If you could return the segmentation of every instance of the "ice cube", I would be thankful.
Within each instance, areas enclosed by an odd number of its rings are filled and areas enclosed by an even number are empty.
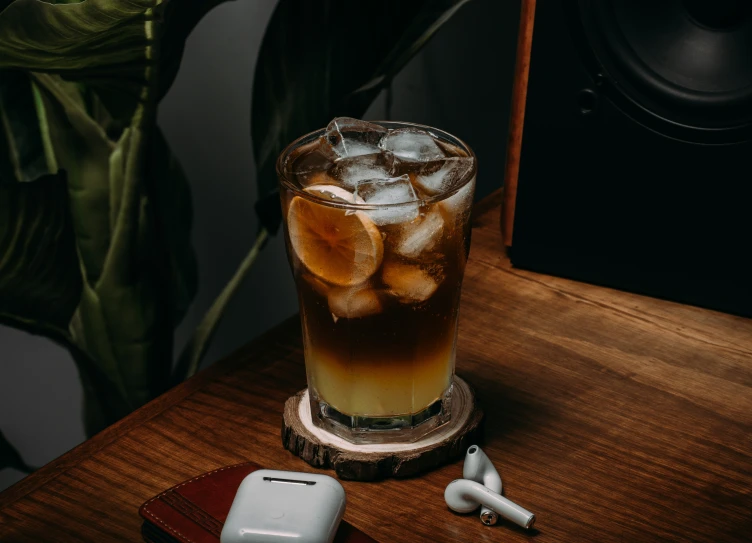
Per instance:
[[[345,158],[378,153],[380,149],[379,145],[383,137],[387,134],[387,130],[381,126],[356,119],[347,117],[338,117],[331,121],[325,131],[322,144],[334,157]]]
[[[371,315],[376,314],[382,311],[382,302],[378,292],[371,288],[360,286],[354,287],[344,287],[334,288],[329,291],[328,300],[329,309],[332,314],[335,321],[341,318],[359,318]]]
[[[294,174],[299,175],[314,172],[321,172],[326,170],[332,165],[333,161],[326,149],[326,145],[317,140],[309,143],[301,147],[299,151],[292,157],[288,158],[286,165],[287,170]]]
[[[408,176],[404,175],[398,177],[386,179],[373,179],[361,181],[357,186],[355,196],[363,199],[366,204],[383,206],[378,209],[365,211],[377,225],[397,224],[411,221],[417,218],[419,211],[417,197]]]
[[[352,189],[356,188],[360,181],[374,179],[389,179],[393,177],[395,169],[395,162],[392,153],[379,151],[376,153],[339,159],[330,170],[330,174],[344,185]]]
[[[473,178],[454,194],[442,201],[441,204],[447,212],[455,215],[461,213],[466,210],[470,210],[473,200],[474,191],[476,180]]]
[[[469,157],[452,157],[437,161],[433,161],[420,168],[416,174],[415,179],[415,183],[420,190],[430,195],[435,195],[444,192],[457,185],[470,170],[473,165],[473,159]]]
[[[434,207],[419,221],[415,221],[403,226],[394,245],[394,250],[396,253],[409,258],[418,258],[423,252],[432,250],[440,239],[444,230],[444,220],[438,207]]]
[[[391,151],[394,155],[405,161],[415,161],[424,162],[439,159],[445,156],[443,152],[431,135],[424,131],[413,128],[403,128],[392,130],[381,140],[381,148]]]
[[[403,303],[419,303],[428,300],[436,291],[440,282],[437,278],[415,265],[410,265],[395,261],[385,261],[383,267],[382,280],[387,287],[389,292]]]

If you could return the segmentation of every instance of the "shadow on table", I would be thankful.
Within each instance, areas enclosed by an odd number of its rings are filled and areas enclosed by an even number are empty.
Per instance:
[[[484,380],[482,374],[474,372],[459,372],[458,375],[467,381],[474,389],[479,403],[485,414],[482,437],[484,442],[495,442],[508,435],[519,432],[528,433],[545,424],[550,415],[546,407],[529,394],[503,382],[496,376],[492,379]]]

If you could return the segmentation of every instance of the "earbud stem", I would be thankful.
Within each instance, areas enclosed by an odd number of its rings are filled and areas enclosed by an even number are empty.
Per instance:
[[[469,512],[480,506],[487,507],[502,517],[524,528],[528,529],[532,527],[535,521],[535,515],[529,511],[481,484],[470,480],[461,479],[451,482],[445,491],[445,500],[450,508],[459,512]]]
[[[535,519],[535,515],[529,511],[504,497],[491,491],[483,492],[483,498],[480,503],[486,506],[504,518],[526,529],[530,529],[534,525]]]

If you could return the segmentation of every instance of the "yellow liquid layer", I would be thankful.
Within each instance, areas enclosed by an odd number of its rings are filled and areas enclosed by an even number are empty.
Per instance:
[[[441,397],[450,384],[454,364],[453,341],[439,351],[432,349],[428,356],[416,359],[368,360],[367,353],[362,353],[354,360],[340,360],[312,349],[307,355],[307,367],[309,383],[314,387],[320,398],[344,414],[366,416],[386,416],[418,413]]]

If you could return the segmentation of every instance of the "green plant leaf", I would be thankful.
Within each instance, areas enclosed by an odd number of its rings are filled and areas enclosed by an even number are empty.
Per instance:
[[[3,144],[2,151],[10,167],[7,171],[13,170],[13,175],[4,174],[0,177],[0,181],[18,181],[25,182],[32,181],[44,175],[57,173],[57,165],[51,152],[49,138],[45,130],[46,126],[43,110],[38,102],[38,91],[27,73],[15,70],[0,70],[0,129],[3,133]]]
[[[46,259],[45,247],[36,248],[26,240],[26,223],[32,222],[31,235],[54,230],[55,222],[43,230],[46,215],[31,209],[7,227],[0,218],[0,236],[0,271],[14,272],[0,279],[0,322],[50,337],[70,350],[78,367],[85,394],[85,422],[89,436],[166,389],[172,364],[172,331],[186,311],[197,290],[197,266],[190,242],[191,204],[187,180],[155,125],[155,102],[167,91],[178,69],[186,37],[205,13],[224,0],[185,2],[161,0],[101,0],[42,2],[33,0],[0,3],[0,84],[8,72],[8,92],[0,95],[4,123],[0,124],[0,177],[4,180],[44,180],[46,176],[59,182],[54,191],[39,191],[40,202],[68,219],[65,269],[57,269],[61,280],[69,275],[77,279],[76,286],[53,284],[71,298],[56,311],[49,311],[47,284],[22,283],[41,301],[36,305],[22,288],[15,297],[6,290],[30,265],[47,261],[52,268],[60,259]],[[54,321],[36,309],[46,306]],[[15,182],[6,194],[18,193]],[[38,256],[30,263],[26,255]]]
[[[110,198],[109,182],[110,156],[115,150],[115,145],[101,127],[88,115],[80,89],[76,84],[64,81],[60,77],[47,74],[34,74],[35,80],[45,92],[41,96],[57,162],[66,174],[72,220],[77,237],[77,246],[88,281],[96,282],[101,274],[103,262],[102,256],[107,250],[112,226],[109,208],[118,204]],[[113,191],[113,198],[118,198],[118,191]]]
[[[324,126],[335,116],[361,117],[371,102],[409,60],[467,0],[313,0],[305,2],[280,0],[265,33],[256,68],[252,100],[251,132],[258,173],[259,201],[256,208],[263,226],[275,233],[281,219],[275,171],[275,161],[285,146],[298,137]]]
[[[35,80],[43,91],[41,96],[55,144],[55,156],[65,171],[57,176],[47,176],[34,183],[0,185],[0,310],[4,315],[3,322],[54,339],[72,350],[85,389],[87,430],[93,432],[127,414],[135,406],[141,404],[166,388],[171,362],[171,341],[172,323],[155,306],[164,307],[162,289],[151,286],[152,276],[145,267],[152,257],[149,243],[134,249],[127,241],[120,253],[131,251],[133,260],[142,265],[142,269],[122,279],[116,271],[103,278],[120,219],[123,193],[127,193],[124,172],[130,137],[114,144],[86,113],[79,87],[52,75],[36,74]],[[138,195],[127,197],[137,202],[140,224],[137,229],[141,240],[149,237],[146,216],[147,200]],[[54,329],[68,330],[69,324],[74,331],[73,338]],[[165,163],[169,165],[173,160],[164,146]],[[195,291],[185,288],[188,297]],[[132,232],[119,237],[132,238]],[[166,165],[161,171],[171,171]]]
[[[26,473],[30,473],[33,469],[27,465],[17,451],[7,440],[0,431],[0,470],[6,468],[13,468]]]
[[[153,226],[150,220],[149,203],[141,174],[146,143],[141,129],[134,125],[125,131],[111,156],[109,177],[110,205],[101,210],[94,209],[85,198],[70,203],[74,214],[102,215],[111,222],[106,250],[96,256],[99,273],[96,280],[91,279],[92,274],[86,273],[80,304],[71,324],[73,338],[98,364],[113,381],[122,383],[123,391],[133,407],[139,406],[166,389],[171,362],[172,321],[166,309],[164,287],[152,264],[152,258],[156,253],[151,237]],[[82,185],[79,189],[81,195],[98,190],[96,186]],[[82,266],[86,270],[86,263],[82,258]],[[75,187],[73,179],[68,182]]]
[[[77,307],[82,287],[73,229],[68,209],[68,195],[64,180],[56,176],[46,176],[33,183],[16,183],[0,185],[0,313],[15,315],[20,319],[42,322],[65,329]]]
[[[138,103],[146,98],[144,91],[151,88],[150,83],[156,76],[158,84],[153,87],[157,99],[162,98],[171,85],[178,70],[186,37],[206,13],[225,0],[188,1],[166,0],[93,0],[53,3],[36,0],[16,0],[0,13],[0,69],[6,68],[60,74],[68,80],[81,81],[96,91],[114,118],[118,119],[121,131],[128,125]]]
[[[74,225],[70,211],[71,200],[85,200],[79,190],[70,197],[65,172],[52,176],[44,176],[32,183],[13,183],[0,186],[0,323],[50,338],[69,350],[77,366],[84,388],[86,429],[90,435],[132,411],[123,381],[96,363],[74,341],[68,332],[69,325],[78,308],[82,294],[82,277]],[[77,142],[76,135],[61,129],[55,121],[59,107],[53,107],[46,88],[42,98],[47,112],[52,115],[51,127],[56,136],[56,142]],[[95,182],[102,171],[102,166],[97,167],[97,157],[90,153],[87,160],[82,159],[72,170],[71,174],[85,172],[84,182]],[[61,85],[57,90],[71,108],[83,106],[75,85],[57,81]],[[88,250],[91,259],[96,262],[93,245],[85,236],[78,246]],[[91,205],[100,206],[101,199],[90,199]],[[87,220],[79,220],[79,227],[86,227]],[[108,146],[98,142],[106,150]],[[78,160],[80,155],[71,155]]]
[[[78,87],[50,74],[35,74],[35,79],[44,91],[44,100],[57,159],[66,173],[69,203],[83,283],[79,304],[70,325],[73,342],[82,349],[133,408],[141,405],[164,390],[168,383],[171,365],[172,333],[168,279],[154,263],[160,255],[155,240],[151,204],[145,187],[144,162],[148,141],[138,124],[129,127],[115,143],[87,113]],[[138,122],[146,122],[147,115],[141,115]]]
[[[148,76],[154,42],[153,28],[155,19],[161,17],[164,4],[162,0],[132,0],[125,2],[110,0],[88,0],[76,3],[55,4],[33,0],[16,0],[0,13],[0,68],[12,68],[30,71],[63,73],[74,79],[111,78],[130,88],[138,96]]]

